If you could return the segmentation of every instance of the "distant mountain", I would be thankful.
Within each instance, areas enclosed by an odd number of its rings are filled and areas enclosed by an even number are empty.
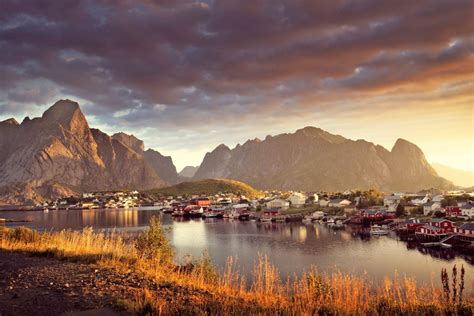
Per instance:
[[[390,152],[381,146],[362,140],[353,141],[338,135],[334,135],[316,127],[307,127],[290,134],[283,134],[275,136],[267,136],[265,140],[253,139],[232,149],[222,144],[206,155],[193,179],[220,178],[234,179],[245,182],[259,189],[278,189],[311,191],[316,190],[336,191],[348,189],[376,189],[388,191],[398,190],[417,191],[426,188],[451,188],[452,184],[439,176],[426,160],[422,151],[416,145],[399,138]]]
[[[240,194],[245,196],[248,198],[254,198],[258,196],[259,192],[247,184],[235,180],[223,179],[206,179],[195,181],[183,182],[173,186],[150,190],[147,193],[158,195],[187,195],[185,196],[194,195],[199,195],[203,194],[208,195],[213,195],[220,192]]]
[[[195,174],[199,167],[191,166],[186,166],[179,172],[179,176],[186,178],[190,178],[194,177]]]
[[[469,171],[450,167],[437,163],[431,163],[433,167],[439,175],[451,181],[456,185],[463,187],[474,187],[474,171]]]
[[[175,183],[178,175],[170,157],[165,157],[153,150],[144,151],[144,143],[131,135],[121,133],[110,136],[97,129],[90,128],[77,103],[69,100],[60,100],[45,112],[42,117],[33,119],[25,118],[20,125],[14,118],[0,122],[0,204],[33,203],[47,198],[92,190],[106,190],[132,188],[137,189],[149,189]]]

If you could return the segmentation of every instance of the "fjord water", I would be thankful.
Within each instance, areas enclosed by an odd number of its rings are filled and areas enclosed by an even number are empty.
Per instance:
[[[20,219],[30,221],[25,223],[10,223],[9,226],[26,226],[40,230],[80,229],[90,226],[97,230],[118,230],[133,233],[146,229],[150,216],[159,215],[165,226],[171,226],[170,239],[176,250],[178,259],[190,255],[197,257],[207,250],[218,268],[223,268],[229,256],[234,257],[241,272],[248,276],[259,255],[266,255],[281,273],[282,278],[299,274],[313,266],[322,272],[340,271],[359,275],[366,274],[370,279],[378,280],[395,275],[414,277],[421,283],[439,283],[439,275],[442,268],[451,268],[454,264],[465,267],[467,280],[474,280],[474,258],[459,254],[449,249],[441,250],[422,248],[398,240],[395,235],[372,238],[358,228],[347,227],[343,230],[335,231],[321,224],[283,223],[261,223],[250,221],[245,222],[214,219],[175,220],[170,215],[162,214],[158,210],[144,209],[50,211],[46,213],[40,211],[14,212],[1,212],[0,217],[11,219]],[[473,290],[468,283],[467,291]]]

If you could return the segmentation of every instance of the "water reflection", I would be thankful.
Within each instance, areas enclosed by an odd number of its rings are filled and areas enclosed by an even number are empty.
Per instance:
[[[413,276],[423,282],[431,282],[431,274],[438,276],[441,268],[450,267],[454,264],[464,264],[469,279],[474,276],[473,256],[460,255],[451,249],[441,249],[425,248],[413,243],[399,241],[394,235],[377,238],[371,238],[367,230],[355,227],[348,227],[344,230],[333,230],[323,225],[318,224],[241,222],[232,220],[212,219],[203,220],[199,219],[187,220],[174,219],[168,215],[162,215],[156,210],[124,209],[118,210],[49,211],[49,213],[37,212],[1,212],[0,217],[12,219],[28,219],[32,222],[20,224],[42,230],[61,229],[81,229],[87,225],[97,229],[116,229],[130,231],[145,229],[152,215],[160,215],[164,226],[171,226],[170,241],[174,246],[179,258],[189,255],[198,256],[206,249],[218,267],[224,267],[228,257],[233,255],[242,271],[250,272],[259,255],[267,255],[282,274],[283,278],[309,269],[313,264],[321,271],[332,271],[339,269],[345,272],[361,274],[367,272],[371,277],[380,278],[392,276],[395,270],[401,275]]]

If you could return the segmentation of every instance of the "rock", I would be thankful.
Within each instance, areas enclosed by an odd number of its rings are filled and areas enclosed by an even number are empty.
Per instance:
[[[78,194],[84,191],[96,191],[132,188],[141,190],[155,188],[174,183],[177,179],[176,170],[170,157],[166,157],[155,151],[144,151],[144,142],[131,135],[119,133],[111,137],[97,129],[91,129],[78,104],[70,100],[60,100],[52,106],[39,118],[25,118],[20,125],[14,118],[0,122],[0,204],[13,204],[40,203],[47,199]]]
[[[334,135],[316,127],[307,127],[290,134],[283,134],[275,136],[268,136],[262,141],[258,139],[250,140],[231,149],[222,144],[206,154],[201,165],[194,175],[194,179],[227,178],[242,181],[258,189],[270,190],[275,189],[313,191],[342,191],[348,189],[376,189],[384,191],[416,191],[433,187],[443,189],[452,188],[452,183],[438,176],[426,160],[422,151],[415,145],[403,139],[398,139],[391,151],[364,140],[353,141],[338,135]]]

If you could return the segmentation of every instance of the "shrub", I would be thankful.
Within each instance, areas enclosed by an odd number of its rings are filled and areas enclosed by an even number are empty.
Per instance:
[[[136,241],[135,245],[137,250],[144,258],[156,260],[163,264],[168,265],[172,264],[173,257],[174,253],[172,248],[166,235],[166,231],[161,224],[160,220],[155,216],[151,217],[149,226],[150,226],[149,230],[140,234]]]
[[[12,230],[11,230],[9,234],[9,238],[13,240],[26,243],[30,243],[38,241],[40,238],[40,236],[37,231],[24,227],[19,227]]]

